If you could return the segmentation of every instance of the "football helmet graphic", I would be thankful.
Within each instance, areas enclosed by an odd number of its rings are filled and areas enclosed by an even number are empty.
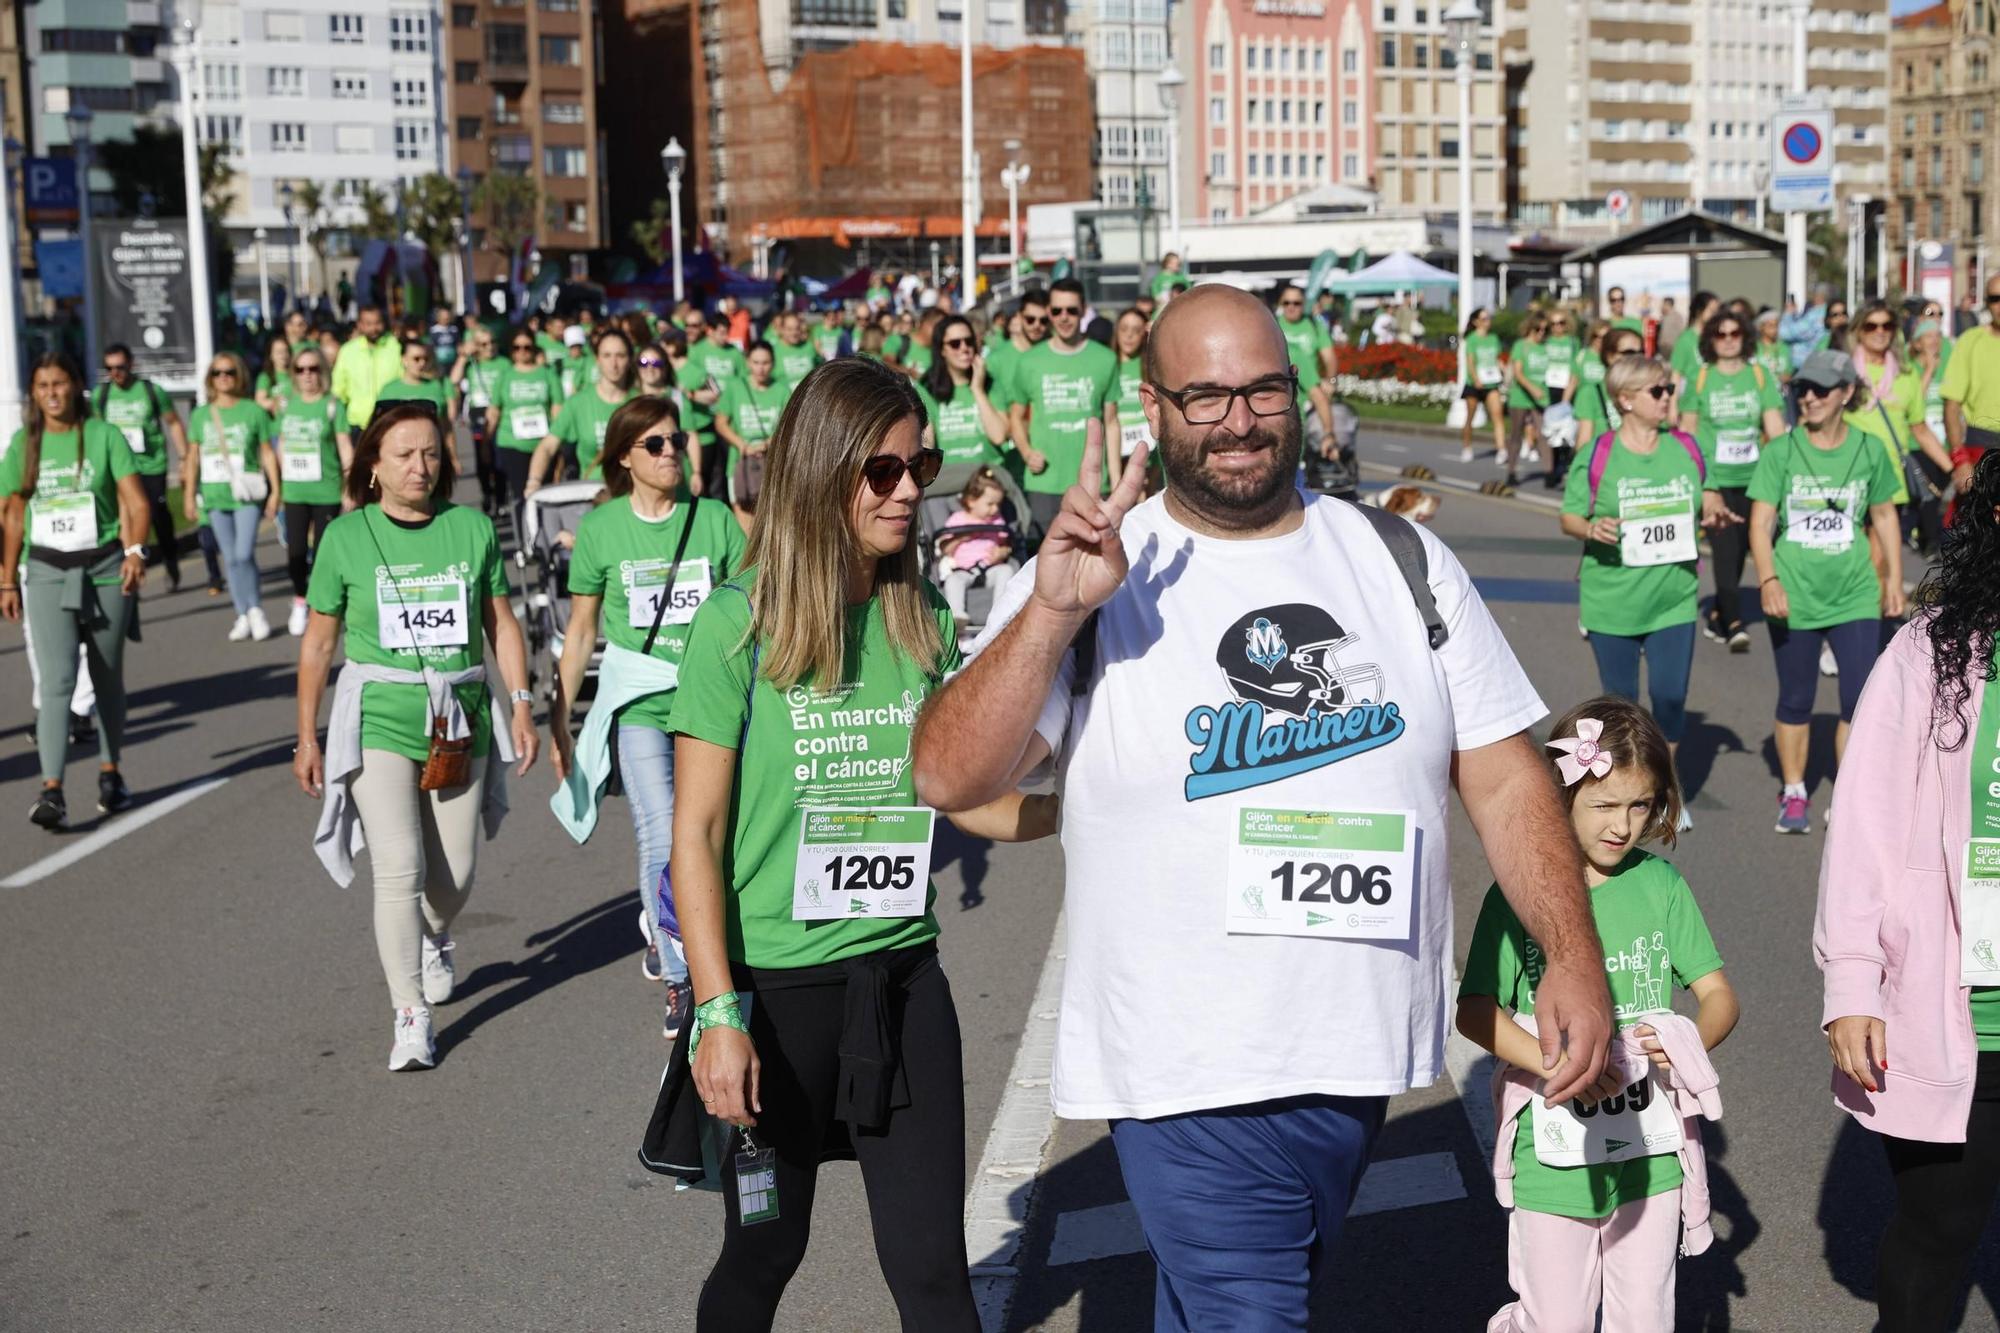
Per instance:
[[[1216,658],[1238,699],[1302,718],[1311,710],[1326,711],[1362,703],[1382,702],[1385,682],[1378,664],[1343,661],[1342,654],[1357,642],[1321,607],[1296,603],[1263,608],[1243,615],[1224,632]]]

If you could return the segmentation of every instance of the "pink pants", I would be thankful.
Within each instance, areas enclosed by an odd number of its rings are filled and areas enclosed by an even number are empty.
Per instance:
[[[1675,1279],[1680,1229],[1680,1191],[1676,1189],[1622,1205],[1607,1218],[1580,1219],[1516,1209],[1509,1214],[1509,1281],[1519,1299],[1501,1308],[1489,1321],[1486,1333],[1594,1333],[1601,1302],[1604,1333],[1672,1333],[1675,1313]]]

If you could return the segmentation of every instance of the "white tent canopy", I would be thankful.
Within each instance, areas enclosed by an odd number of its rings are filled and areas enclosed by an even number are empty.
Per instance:
[[[1455,286],[1458,280],[1456,275],[1431,265],[1407,251],[1398,251],[1354,273],[1331,277],[1326,284],[1326,290],[1346,294],[1380,294],[1437,286]]]

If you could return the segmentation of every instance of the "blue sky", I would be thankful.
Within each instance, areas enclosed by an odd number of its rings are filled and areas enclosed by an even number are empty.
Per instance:
[[[1891,0],[1891,6],[1892,14],[1899,15],[1918,9],[1926,7],[1936,0]]]

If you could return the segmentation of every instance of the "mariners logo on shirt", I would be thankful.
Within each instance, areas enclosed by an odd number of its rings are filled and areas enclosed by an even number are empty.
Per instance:
[[[1238,791],[1317,769],[1391,743],[1407,729],[1398,705],[1387,700],[1383,672],[1376,664],[1358,660],[1358,636],[1349,633],[1322,607],[1292,602],[1248,612],[1229,625],[1218,643],[1216,661],[1230,698],[1218,705],[1199,705],[1187,714],[1184,733],[1195,748],[1184,790],[1190,801]]]

